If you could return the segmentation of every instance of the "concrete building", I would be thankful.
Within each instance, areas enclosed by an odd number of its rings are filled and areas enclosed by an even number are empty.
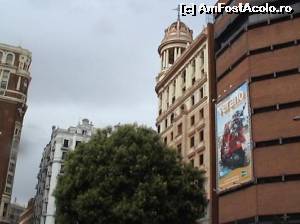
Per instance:
[[[300,17],[300,1],[273,1],[261,0],[259,1],[251,1],[251,4],[258,5],[269,3],[277,6],[282,5],[291,5],[294,10],[294,14],[225,14],[215,15],[215,47],[217,90],[219,99],[224,98],[243,83],[247,83],[249,90],[252,154],[251,152],[252,170],[252,178],[246,183],[236,184],[232,187],[228,187],[219,192],[219,223],[242,223],[246,224],[255,223],[300,223],[300,122],[296,119],[300,114]],[[219,0],[230,6],[244,1]]]
[[[33,224],[33,220],[34,206],[35,199],[33,198],[31,198],[28,203],[27,207],[24,212],[21,213],[20,216],[18,224]]]
[[[212,60],[213,56],[211,49],[213,42],[213,35],[212,25],[209,25],[193,40],[193,31],[188,28],[185,24],[178,19],[165,30],[165,35],[158,49],[161,60],[161,70],[156,79],[157,83],[155,89],[159,100],[158,111],[158,116],[156,121],[157,129],[163,140],[167,145],[174,148],[182,157],[184,162],[191,163],[206,173],[206,181],[205,186],[207,194],[207,198],[211,201],[211,190],[214,183],[211,179],[211,150],[210,150],[212,142],[211,133],[213,129],[211,119],[212,112],[210,90],[211,86],[210,79],[210,74],[213,67]],[[210,213],[208,208],[207,216],[202,219],[202,223],[208,223]]]
[[[91,137],[96,131],[91,122],[87,119],[83,119],[81,123],[74,127],[70,127],[67,129],[56,128],[55,125],[52,129],[51,139],[44,149],[43,154],[40,165],[40,170],[38,176],[38,183],[36,187],[37,193],[36,191],[34,210],[34,224],[55,224],[55,199],[53,193],[55,189],[57,184],[57,180],[58,176],[64,174],[64,161],[66,154],[69,150],[74,150],[77,145],[83,142],[89,141]]]
[[[10,203],[18,152],[18,148],[20,140],[23,120],[27,107],[26,103],[27,99],[27,92],[31,78],[29,70],[31,63],[31,52],[25,49],[4,44],[0,44],[0,223],[9,223],[9,205]]]
[[[23,213],[25,209],[26,208],[16,203],[10,203],[9,216],[9,223],[12,224],[19,224],[19,218],[21,214],[22,213]]]

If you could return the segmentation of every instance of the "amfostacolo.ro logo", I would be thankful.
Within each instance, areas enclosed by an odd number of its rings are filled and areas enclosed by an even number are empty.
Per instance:
[[[214,5],[207,5],[204,3],[199,4],[199,5],[191,3],[189,4],[181,4],[179,5],[180,13],[182,16],[192,15],[190,16],[195,16],[198,14],[223,14],[224,12],[228,14],[240,14],[244,13],[267,14],[283,14],[285,13],[292,14],[294,11],[292,7],[288,5],[284,5],[285,0],[283,0],[281,5],[277,6],[269,4],[271,3],[266,3],[262,5],[252,5],[249,3],[239,3],[235,5],[227,5],[224,3],[217,3]]]

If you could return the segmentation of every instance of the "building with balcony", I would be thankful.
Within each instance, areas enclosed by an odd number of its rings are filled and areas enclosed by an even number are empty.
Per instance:
[[[74,127],[70,127],[67,129],[56,128],[54,125],[52,129],[51,139],[44,149],[42,157],[40,164],[40,170],[38,174],[38,182],[36,188],[36,192],[34,208],[34,224],[55,224],[55,199],[53,193],[56,187],[59,175],[63,175],[64,171],[64,161],[66,157],[67,152],[75,149],[78,144],[83,143],[89,141],[92,135],[96,133],[96,130],[91,122],[87,119],[83,119],[81,123]]]
[[[4,44],[0,44],[0,223],[9,223],[9,213],[11,197],[12,192],[19,145],[23,121],[27,106],[26,104],[27,100],[27,94],[29,85],[31,78],[29,70],[31,63],[31,52],[25,49]]]
[[[211,190],[214,182],[211,178],[211,168],[212,156],[211,145],[214,140],[210,135],[213,129],[212,116],[211,93],[210,91],[212,83],[210,81],[211,71],[214,69],[212,48],[213,44],[213,29],[211,23],[193,40],[193,31],[190,29],[179,19],[169,26],[165,31],[165,35],[158,49],[161,60],[161,69],[156,79],[156,85],[155,89],[158,97],[158,116],[156,122],[157,129],[163,141],[179,153],[182,157],[184,162],[189,163],[205,172],[206,179],[205,186],[208,200],[211,201]],[[202,217],[201,223],[209,223],[210,208],[209,207],[206,217]]]
[[[220,101],[225,98],[241,85],[246,83],[248,90],[249,106],[250,116],[249,114],[251,141],[251,151],[248,162],[252,163],[248,181],[241,181],[246,173],[241,170],[235,174],[238,178],[228,179],[227,184],[218,187],[219,199],[219,224],[242,223],[246,224],[262,223],[300,223],[300,123],[294,119],[300,112],[300,1],[259,0],[261,1],[250,1],[252,5],[263,5],[267,3],[274,6],[291,5],[295,12],[291,14],[221,14],[215,15],[215,46],[216,68],[217,94]],[[231,6],[246,1],[221,0],[218,1]],[[226,175],[219,173],[224,179]]]

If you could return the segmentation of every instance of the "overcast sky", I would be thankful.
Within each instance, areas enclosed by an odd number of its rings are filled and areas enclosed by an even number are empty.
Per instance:
[[[157,49],[164,34],[164,29],[177,19],[177,12],[172,10],[180,3],[185,1],[169,0],[58,0],[0,0],[0,42],[20,46],[28,49],[32,52],[33,58],[31,69],[32,81],[30,85],[28,100],[28,110],[25,117],[15,178],[13,195],[20,204],[27,204],[28,199],[34,196],[39,164],[44,146],[49,142],[52,124],[64,128],[75,125],[83,118],[88,118],[98,127],[123,123],[136,122],[154,127],[157,113],[157,101],[154,89],[155,85],[155,78],[159,70],[160,63]],[[194,30],[194,36],[200,33],[205,23],[205,16],[181,18],[188,26]],[[210,0],[205,2],[211,3],[215,0]]]

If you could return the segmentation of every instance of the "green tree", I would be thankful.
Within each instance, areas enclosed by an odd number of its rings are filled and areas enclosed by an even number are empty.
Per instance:
[[[160,139],[159,135],[151,129],[134,125],[124,125],[113,130],[108,128],[101,130],[87,144],[82,144],[68,155],[65,165],[65,174],[59,178],[55,193],[57,210],[56,209],[57,222],[61,224],[157,224],[191,224],[203,215],[207,203],[203,184],[204,180],[203,173],[190,165],[184,164],[174,150],[167,147]]]

